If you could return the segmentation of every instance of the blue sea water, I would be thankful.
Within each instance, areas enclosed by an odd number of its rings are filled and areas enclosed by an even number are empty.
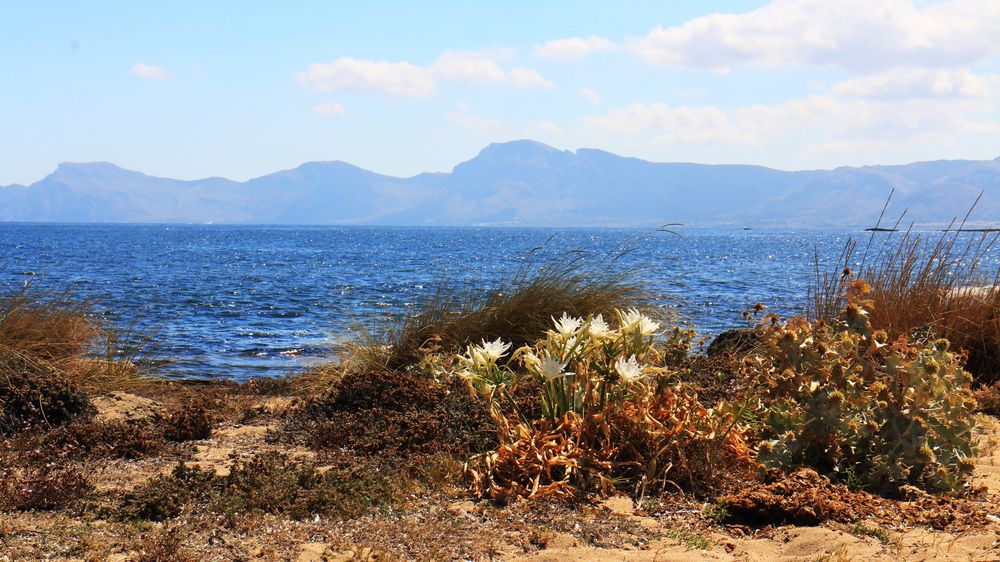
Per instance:
[[[371,323],[386,314],[403,312],[443,281],[486,285],[509,277],[530,257],[536,261],[555,256],[599,261],[626,249],[631,249],[606,268],[635,269],[665,305],[673,302],[701,334],[710,335],[743,323],[741,311],[759,301],[786,315],[802,311],[817,255],[824,264],[834,264],[849,236],[865,239],[863,231],[680,230],[676,233],[606,229],[437,228],[0,224],[0,291],[7,292],[30,280],[36,289],[69,290],[76,296],[97,300],[100,310],[117,324],[157,329],[158,352],[172,361],[167,370],[180,376],[237,378],[280,375],[329,355],[331,344],[351,334],[352,327]]]

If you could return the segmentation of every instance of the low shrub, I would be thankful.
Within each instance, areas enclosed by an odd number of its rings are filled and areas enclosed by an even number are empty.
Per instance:
[[[178,526],[165,526],[157,530],[144,534],[133,548],[136,553],[135,562],[191,562],[199,559],[183,548],[185,528]]]
[[[140,487],[125,498],[119,510],[122,517],[161,521],[177,517],[187,509],[227,515],[260,513],[285,514],[298,520],[320,515],[342,517],[357,517],[376,509],[390,508],[398,504],[407,486],[406,479],[396,477],[393,471],[372,469],[361,465],[348,468],[334,468],[318,471],[314,464],[299,462],[281,453],[269,452],[233,464],[227,476],[218,476],[213,472],[179,463],[169,475],[160,477]]]
[[[94,411],[87,396],[73,382],[44,362],[0,348],[0,435],[10,435],[37,427],[56,427],[74,420],[91,416]]]
[[[157,477],[140,486],[125,496],[119,508],[119,514],[128,519],[135,518],[154,521],[163,521],[179,516],[185,507],[195,502],[204,503],[217,487],[217,478],[213,471],[190,466],[182,462],[177,464],[170,474]]]
[[[718,503],[725,508],[723,521],[745,523],[756,525],[817,525],[827,521],[850,523],[866,518],[884,510],[884,500],[862,492],[848,490],[847,486],[835,484],[825,477],[805,467],[787,475],[783,475],[774,482],[751,486],[719,498]]]
[[[869,299],[870,285],[855,279],[848,285],[844,313],[832,324],[796,318],[783,323],[773,317],[760,326],[765,344],[757,356],[761,393],[758,413],[763,421],[764,435],[758,456],[765,465],[787,469],[807,465],[838,481],[855,480],[871,491],[892,495],[907,484],[936,492],[953,492],[962,490],[974,466],[975,446],[973,434],[975,402],[969,389],[971,377],[962,367],[961,356],[951,351],[946,340],[910,342],[904,335],[890,342],[885,331],[873,331],[868,316],[872,303]]]
[[[310,446],[319,449],[346,448],[362,454],[396,455],[418,453],[447,453],[463,456],[486,450],[495,444],[494,425],[485,407],[471,396],[467,388],[461,382],[440,383],[410,373],[382,373],[348,374],[328,393],[307,402],[292,421],[292,425],[307,430]]]
[[[183,441],[207,439],[211,436],[216,420],[210,410],[205,403],[195,400],[190,400],[185,402],[178,408],[166,416],[163,422],[163,436],[170,441]]]
[[[136,459],[159,452],[164,444],[163,435],[155,429],[144,424],[126,423],[119,421],[88,421],[68,424],[46,434],[42,439],[42,448],[52,451],[57,451],[64,455],[93,458],[106,458],[111,457],[127,459]]]
[[[330,469],[320,473],[313,464],[296,462],[279,453],[265,453],[245,462],[235,464],[225,482],[225,489],[218,502],[223,511],[230,514],[248,512],[284,513],[294,518],[303,519],[317,514],[341,517],[356,517],[398,503],[403,486],[401,481],[392,479],[385,471],[372,471],[365,467]]]
[[[17,510],[21,511],[34,510],[55,510],[72,505],[88,495],[94,489],[80,467],[55,462],[32,462],[23,466],[11,467],[0,467],[0,510],[4,511]]]

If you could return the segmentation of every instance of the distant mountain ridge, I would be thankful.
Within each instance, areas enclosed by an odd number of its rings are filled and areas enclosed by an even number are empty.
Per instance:
[[[843,167],[831,170],[782,171],[759,166],[651,162],[594,149],[561,151],[532,140],[492,144],[448,173],[425,173],[407,178],[388,177],[344,162],[313,162],[243,182],[214,177],[188,181],[154,177],[106,163],[62,164],[51,174],[34,184],[0,187],[0,221],[126,223],[305,224],[579,226],[654,226],[675,221],[694,226],[809,227],[869,226],[894,188],[893,208],[909,208],[907,219],[940,223],[964,214],[980,192],[985,193],[973,216],[980,224],[1000,220],[1000,158],[985,161],[947,160],[892,166]]]

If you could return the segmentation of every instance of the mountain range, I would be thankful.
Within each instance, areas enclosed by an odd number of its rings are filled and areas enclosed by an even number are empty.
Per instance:
[[[329,224],[406,225],[605,226],[656,226],[670,222],[697,226],[766,227],[806,227],[871,226],[892,190],[894,212],[907,208],[907,220],[940,223],[964,214],[979,194],[984,193],[973,216],[981,225],[1000,219],[1000,161],[947,160],[888,166],[843,167],[830,170],[784,171],[758,166],[651,162],[594,149],[562,151],[534,141],[524,140],[492,144],[448,173],[425,173],[405,178],[382,175],[341,161],[313,162],[243,182],[217,177],[188,181],[154,177],[106,163],[63,163],[52,173],[34,184],[0,187],[0,221],[98,223]]]

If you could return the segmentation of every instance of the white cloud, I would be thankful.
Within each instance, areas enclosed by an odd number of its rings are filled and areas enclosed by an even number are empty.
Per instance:
[[[346,114],[346,108],[340,103],[334,102],[323,104],[313,108],[313,111],[319,114],[327,116],[342,116]]]
[[[534,130],[536,130],[540,133],[549,134],[557,134],[562,132],[561,127],[557,124],[551,121],[541,121],[534,126]]]
[[[555,87],[554,83],[546,79],[536,71],[524,68],[517,67],[511,69],[508,76],[510,83],[514,86],[521,89],[536,87],[540,87],[546,89],[552,89]]]
[[[592,35],[586,38],[580,37],[574,37],[547,41],[535,47],[535,53],[544,58],[559,60],[576,60],[590,54],[607,51],[616,49],[616,45],[609,40],[598,36]]]
[[[596,91],[592,89],[584,87],[580,91],[580,96],[584,99],[590,103],[595,104],[599,104],[601,100],[600,94]]]
[[[710,68],[723,71],[740,66],[777,67],[787,65],[833,66],[859,72],[877,72],[898,66],[947,67],[971,64],[1000,53],[1000,3],[993,0],[957,0],[927,5],[904,0],[776,0],[758,9],[744,14],[714,14],[690,20],[679,26],[667,28],[657,26],[644,37],[628,41],[627,48],[650,63],[679,67]]]
[[[316,91],[331,92],[380,93],[387,96],[403,98],[425,98],[435,93],[438,80],[462,83],[506,83],[518,88],[542,87],[548,89],[554,88],[554,84],[533,70],[518,67],[506,71],[495,61],[511,57],[511,50],[468,51],[453,50],[442,53],[430,66],[420,66],[407,62],[375,61],[342,57],[330,63],[316,63],[309,65],[306,72],[297,74],[298,82]]]
[[[1000,92],[1000,76],[994,75],[979,76],[966,69],[937,69],[897,68],[881,74],[860,77],[835,84],[832,89],[832,93],[869,98],[887,98],[960,97],[985,98]]]
[[[171,74],[161,66],[142,63],[136,63],[131,69],[131,74],[139,78],[157,80],[165,80],[173,77]]]
[[[706,143],[758,147],[803,136],[820,139],[815,144],[829,147],[841,147],[853,142],[876,144],[906,143],[917,137],[941,142],[967,134],[989,132],[1000,126],[994,119],[995,105],[991,100],[964,98],[921,98],[897,100],[838,96],[827,94],[795,99],[780,103],[751,105],[725,109],[712,105],[672,107],[662,103],[648,105],[637,103],[583,119],[584,125],[602,134],[613,134],[640,140],[649,145],[689,145]]]
[[[480,116],[467,113],[453,112],[447,112],[446,115],[449,120],[462,127],[478,133],[482,133],[494,135],[503,135],[509,133],[509,128],[495,120]]]
[[[297,75],[299,82],[312,89],[325,92],[334,92],[379,93],[393,97],[408,98],[420,98],[430,96],[435,90],[435,81],[429,69],[404,62],[372,61],[342,56],[331,63],[316,63],[309,65],[306,72]]]
[[[734,122],[734,117],[714,106],[686,107],[672,107],[662,103],[650,104],[635,103],[625,107],[613,109],[603,116],[588,117],[583,120],[585,125],[603,132],[631,136],[648,135],[655,144],[720,142],[728,144],[756,145],[761,143],[754,131],[745,130],[745,125]]]
[[[451,50],[442,54],[432,65],[431,70],[436,77],[446,80],[461,82],[503,82],[506,78],[506,74],[495,61],[490,58],[487,53],[472,51],[463,51]]]

